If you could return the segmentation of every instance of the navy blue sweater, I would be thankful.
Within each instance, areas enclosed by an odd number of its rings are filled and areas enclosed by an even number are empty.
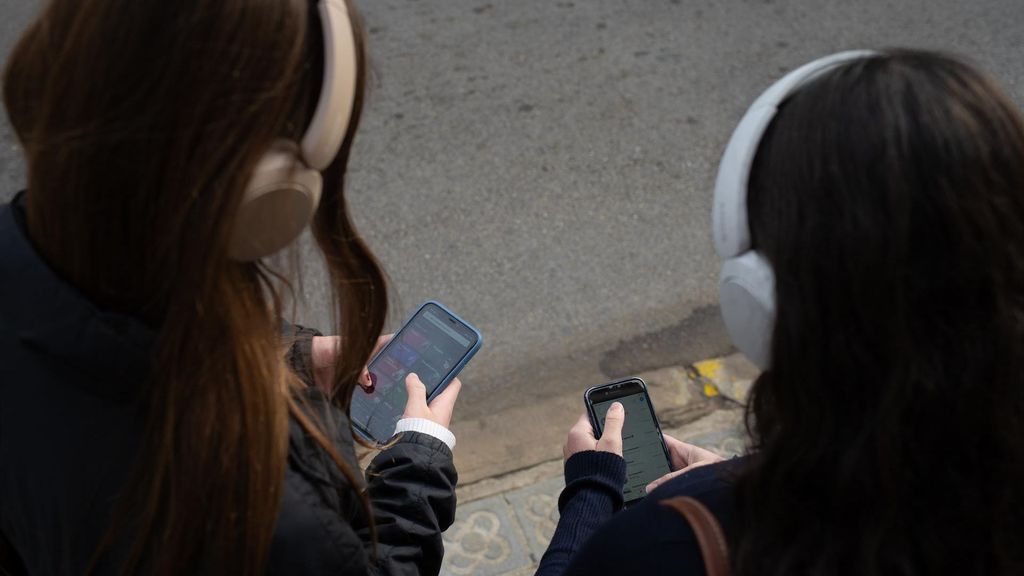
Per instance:
[[[566,487],[559,498],[560,519],[552,540],[536,572],[536,576],[589,575],[595,574],[704,575],[705,569],[695,537],[687,522],[676,511],[660,505],[659,501],[678,496],[691,496],[702,502],[716,515],[728,537],[732,528],[734,513],[733,490],[734,479],[742,458],[697,468],[662,485],[641,502],[622,512],[621,488],[625,479],[625,462],[621,457],[605,452],[586,451],[571,456],[565,464]]]

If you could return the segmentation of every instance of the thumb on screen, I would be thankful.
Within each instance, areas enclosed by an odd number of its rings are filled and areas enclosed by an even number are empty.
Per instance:
[[[409,373],[405,379],[405,384],[408,396],[404,413],[404,417],[413,418],[423,418],[429,416],[430,411],[427,405],[426,390],[425,386],[415,373]]]
[[[622,430],[625,418],[625,410],[621,403],[615,401],[609,409],[605,417],[604,428],[602,435],[597,445],[597,449],[600,451],[612,452],[620,456],[622,455]]]

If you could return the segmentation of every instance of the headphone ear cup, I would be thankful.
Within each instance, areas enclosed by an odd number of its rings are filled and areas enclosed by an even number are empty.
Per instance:
[[[720,305],[723,319],[734,344],[756,365],[763,370],[770,367],[772,336],[775,324],[775,291],[774,272],[767,260],[757,252],[751,251],[725,261],[722,268],[719,284]]]
[[[322,178],[318,172],[307,167],[299,158],[296,145],[289,143],[280,143],[264,155],[258,164],[248,185],[235,220],[229,247],[229,256],[236,261],[252,261],[273,254],[296,240],[313,218],[321,196]]]

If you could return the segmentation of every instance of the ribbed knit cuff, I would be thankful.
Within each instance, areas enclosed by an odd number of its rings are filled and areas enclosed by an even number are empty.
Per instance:
[[[426,434],[443,442],[453,451],[456,443],[455,437],[451,431],[445,427],[430,420],[421,418],[404,418],[399,420],[396,425],[395,434],[402,432],[418,432]]]
[[[575,494],[584,489],[594,489],[607,495],[613,512],[621,509],[623,502],[622,490],[626,480],[626,462],[621,456],[609,452],[599,451],[584,451],[573,455],[566,461],[564,466],[565,486],[559,498],[559,511],[563,509],[565,505]]]

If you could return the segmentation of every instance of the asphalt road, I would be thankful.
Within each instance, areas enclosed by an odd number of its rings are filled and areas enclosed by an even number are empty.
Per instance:
[[[371,100],[352,162],[350,199],[360,227],[393,279],[395,324],[425,298],[439,299],[479,327],[485,336],[485,347],[464,374],[465,387],[458,417],[473,418],[582,388],[602,379],[654,367],[687,362],[729,349],[715,309],[717,265],[709,234],[711,186],[717,159],[735,122],[758,92],[783,72],[822,54],[849,48],[900,46],[935,48],[964,54],[992,72],[1019,103],[1024,102],[1024,3],[1020,0],[763,0],[518,0],[361,0],[375,71]],[[5,124],[0,135],[0,198],[8,198],[25,183],[19,152]],[[29,0],[1,0],[0,45],[4,56],[35,8]],[[324,279],[312,258],[306,266],[304,320],[325,326]]]

